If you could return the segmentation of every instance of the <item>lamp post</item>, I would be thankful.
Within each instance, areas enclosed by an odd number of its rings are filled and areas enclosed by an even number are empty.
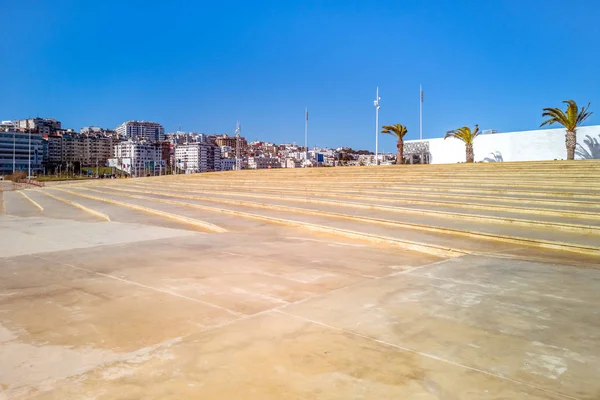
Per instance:
[[[422,91],[422,87],[420,84],[420,140],[422,140],[423,139],[422,134],[423,121],[422,114],[422,109],[424,98],[423,89]]]
[[[30,180],[31,176],[31,130],[29,130],[29,135],[28,160],[28,178],[27,176],[28,181]]]
[[[99,140],[100,140],[97,136],[96,141],[96,178],[99,178],[99,169],[98,160],[99,144]]]
[[[305,148],[306,152],[305,157],[305,167],[308,166],[308,156],[309,152],[308,149],[308,115],[307,106],[305,109]]]
[[[242,165],[241,156],[240,140],[241,126],[239,122],[239,120],[236,124],[235,134],[236,138],[236,170],[240,170]]]
[[[378,123],[379,118],[379,114],[380,106],[379,104],[380,98],[378,94],[378,88],[377,86],[376,93],[376,98],[374,102],[374,104],[376,111],[376,130],[375,128],[376,135],[376,139],[375,160],[375,165],[379,165],[378,154],[378,145],[379,125],[379,121]]]
[[[15,174],[16,170],[16,131],[13,131],[13,175]]]

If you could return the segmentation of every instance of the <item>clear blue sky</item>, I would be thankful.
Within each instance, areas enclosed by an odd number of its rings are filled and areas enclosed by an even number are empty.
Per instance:
[[[126,119],[143,119],[162,123],[168,131],[182,130],[212,133],[233,132],[237,119],[242,123],[242,134],[249,139],[304,143],[304,105],[310,108],[310,145],[374,149],[374,110],[375,86],[380,86],[382,124],[405,123],[409,130],[408,139],[419,138],[419,84],[424,84],[424,137],[440,137],[449,129],[479,123],[481,128],[503,131],[536,129],[541,121],[541,109],[571,98],[581,103],[591,102],[595,112],[588,124],[600,124],[600,1],[557,1],[553,0],[421,1],[282,0],[274,1],[158,1],[0,0],[0,55],[0,83],[0,119],[18,119],[32,116],[55,117],[74,130],[89,125],[113,128]],[[395,150],[392,137],[382,137],[379,145],[387,151]]]

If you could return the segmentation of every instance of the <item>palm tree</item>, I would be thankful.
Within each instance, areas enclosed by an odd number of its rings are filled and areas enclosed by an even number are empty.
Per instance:
[[[403,140],[408,131],[405,125],[399,124],[394,125],[387,126],[382,126],[382,130],[381,133],[393,135],[397,137],[397,153],[396,164],[404,164],[403,151],[404,145]]]
[[[558,123],[564,126],[566,130],[565,141],[567,152],[567,160],[573,160],[574,158],[576,145],[576,128],[593,113],[588,111],[591,104],[589,102],[587,107],[582,107],[580,111],[575,101],[571,100],[566,100],[562,102],[568,104],[566,113],[558,108],[544,108],[542,117],[549,117],[549,119],[543,122],[539,127],[556,123]]]
[[[478,126],[479,125],[475,125],[475,129],[472,131],[469,127],[465,126],[457,129],[453,131],[449,131],[444,138],[453,137],[458,139],[464,142],[466,147],[466,162],[470,163],[474,162],[474,158],[473,145],[474,140],[480,133]]]

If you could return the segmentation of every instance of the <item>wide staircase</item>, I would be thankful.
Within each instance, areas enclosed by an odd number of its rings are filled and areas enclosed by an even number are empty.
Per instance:
[[[600,257],[600,160],[436,165],[422,165],[263,170],[198,174],[148,178],[92,181],[43,190],[73,201],[102,202],[109,202],[113,205],[139,207],[203,222],[230,231],[249,231],[265,224],[288,225],[321,233],[339,235],[362,241],[389,244],[408,249],[443,255],[457,255],[473,253],[489,253],[521,255],[578,260],[595,263]],[[260,221],[245,225],[239,221]]]

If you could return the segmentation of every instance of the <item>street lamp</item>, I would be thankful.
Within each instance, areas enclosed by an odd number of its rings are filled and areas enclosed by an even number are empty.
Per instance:
[[[379,114],[380,106],[379,104],[380,98],[378,94],[378,88],[377,86],[376,93],[376,98],[374,102],[374,104],[376,111],[376,128],[375,130],[376,134],[376,138],[375,165],[379,165],[378,154],[378,144],[379,124],[378,120],[379,118]]]
[[[27,176],[28,182],[31,178],[31,130],[29,130],[29,136],[28,161],[28,178]]]
[[[306,150],[305,159],[305,167],[309,166],[308,165],[309,150],[308,149],[308,115],[307,106],[305,109],[305,152]]]
[[[16,132],[17,131],[13,130],[13,176],[16,172]],[[12,128],[15,129],[17,128]]]

